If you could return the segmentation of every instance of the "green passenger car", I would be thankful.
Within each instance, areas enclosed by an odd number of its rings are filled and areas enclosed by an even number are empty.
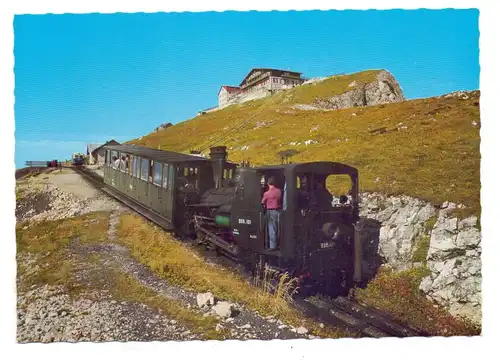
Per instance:
[[[104,182],[122,195],[154,212],[170,222],[174,228],[180,223],[187,210],[186,197],[199,195],[215,186],[211,161],[201,156],[183,154],[130,145],[111,145],[105,146],[106,152],[106,158],[104,172]],[[232,170],[228,169],[231,173],[227,175],[232,177]]]

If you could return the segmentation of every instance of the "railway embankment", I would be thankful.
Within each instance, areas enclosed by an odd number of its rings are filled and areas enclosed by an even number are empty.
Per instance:
[[[18,181],[16,214],[17,260],[18,327],[17,338],[19,342],[90,341],[129,341],[219,339],[282,339],[350,336],[349,334],[312,321],[293,311],[284,300],[254,289],[244,278],[239,278],[226,269],[208,263],[188,248],[169,238],[163,232],[96,190],[79,175],[70,170],[42,174]],[[151,247],[151,241],[159,242]]]

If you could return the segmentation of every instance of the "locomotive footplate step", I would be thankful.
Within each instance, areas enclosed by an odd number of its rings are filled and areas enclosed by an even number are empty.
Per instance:
[[[278,249],[268,249],[264,250],[264,252],[265,255],[276,256],[280,254],[280,250]]]
[[[102,190],[114,197],[123,203],[143,216],[147,218],[161,227],[166,230],[173,230],[172,223],[168,220],[159,215],[154,213],[150,210],[145,208],[137,203],[131,199],[113,190],[108,187],[103,187]]]

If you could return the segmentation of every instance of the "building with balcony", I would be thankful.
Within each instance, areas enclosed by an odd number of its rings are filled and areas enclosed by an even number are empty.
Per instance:
[[[305,80],[301,78],[301,73],[285,70],[272,69],[254,68],[247,75],[240,84],[241,93],[243,94],[262,89],[270,91],[271,93],[277,90],[289,89],[302,84]]]
[[[263,97],[271,94],[275,91],[289,89],[302,84],[306,80],[301,77],[301,73],[287,70],[283,70],[263,68],[254,68],[247,74],[238,87],[234,86],[222,86],[219,91],[219,108],[238,103]]]

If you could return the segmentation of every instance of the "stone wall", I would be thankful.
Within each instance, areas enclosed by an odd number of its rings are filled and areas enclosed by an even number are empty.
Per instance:
[[[365,250],[375,246],[382,261],[396,270],[404,270],[425,263],[431,274],[422,280],[420,287],[427,297],[446,307],[452,315],[465,317],[476,323],[481,323],[481,234],[477,224],[477,217],[473,216],[460,220],[454,216],[452,210],[464,206],[446,202],[438,207],[421,200],[405,196],[386,196],[370,193],[363,193],[361,199],[361,216],[379,224],[377,233],[365,243]],[[368,273],[373,265],[365,259],[364,268]]]

